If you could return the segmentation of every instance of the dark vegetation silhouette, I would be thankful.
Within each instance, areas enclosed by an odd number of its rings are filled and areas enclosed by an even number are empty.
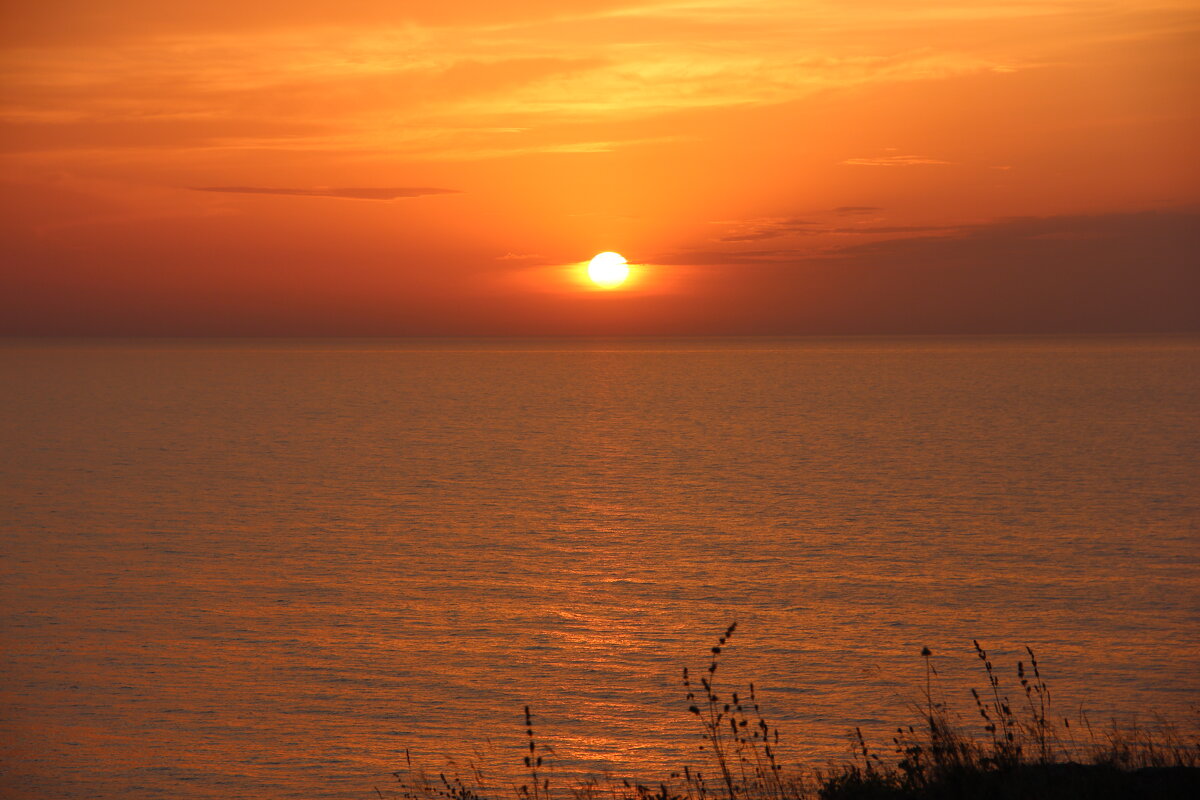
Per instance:
[[[388,793],[376,787],[377,795],[417,800],[976,800],[1128,800],[1147,798],[1182,800],[1200,797],[1200,727],[1184,732],[1162,720],[1150,725],[1112,723],[1097,730],[1082,711],[1073,718],[1059,715],[1033,649],[1025,647],[1029,659],[1017,661],[1014,683],[1004,680],[982,645],[972,642],[987,684],[982,691],[970,689],[982,736],[952,719],[945,703],[935,698],[936,667],[929,647],[921,650],[925,676],[917,701],[906,711],[918,718],[898,728],[885,750],[872,748],[859,728],[853,729],[853,759],[815,769],[782,761],[780,731],[765,720],[752,682],[742,692],[718,683],[719,658],[738,629],[735,621],[710,649],[708,664],[698,678],[685,667],[681,676],[688,713],[698,721],[704,765],[686,765],[653,785],[616,779],[589,779],[561,787],[551,785],[544,748],[535,737],[530,707],[524,709],[527,750],[519,777],[492,783],[472,764],[466,777],[437,772],[437,777],[413,764],[406,750],[406,768],[393,773],[399,784]]]

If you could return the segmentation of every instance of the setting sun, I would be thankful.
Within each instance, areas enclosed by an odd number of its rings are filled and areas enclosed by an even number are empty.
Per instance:
[[[614,288],[622,284],[628,277],[630,271],[625,258],[618,253],[607,251],[598,254],[591,259],[588,268],[588,276],[597,285],[604,288]]]

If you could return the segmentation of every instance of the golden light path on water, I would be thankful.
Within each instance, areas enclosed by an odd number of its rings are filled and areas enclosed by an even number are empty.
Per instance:
[[[325,798],[364,797],[412,756],[436,768],[478,761],[490,774],[521,778],[524,706],[530,704],[555,786],[604,770],[649,781],[704,762],[679,670],[702,670],[716,636],[735,618],[740,625],[717,674],[724,687],[754,681],[767,720],[781,728],[783,757],[818,764],[848,754],[846,733],[856,726],[883,748],[923,682],[920,648],[932,647],[946,696],[973,723],[968,688],[985,686],[970,641],[984,643],[1009,687],[1024,644],[1034,647],[1062,713],[1178,712],[1200,698],[1194,641],[1196,464],[1195,398],[1200,395],[1200,345],[1195,339],[1012,339],[312,342],[4,345],[0,410],[7,452],[0,469],[7,504],[0,583],[0,742],[12,798],[122,796]]]

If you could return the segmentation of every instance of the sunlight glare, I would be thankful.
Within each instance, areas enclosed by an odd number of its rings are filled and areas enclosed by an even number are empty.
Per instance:
[[[607,251],[598,254],[591,259],[588,268],[588,276],[594,283],[603,288],[614,288],[622,284],[627,278],[630,271],[625,258],[616,252]]]

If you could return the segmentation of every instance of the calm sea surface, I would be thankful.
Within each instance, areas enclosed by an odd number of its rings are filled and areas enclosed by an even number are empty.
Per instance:
[[[516,767],[526,702],[560,778],[605,770],[648,779],[702,758],[679,678],[680,666],[702,667],[714,638],[733,619],[740,627],[717,675],[730,684],[754,680],[768,718],[782,727],[787,757],[817,763],[844,755],[853,725],[882,745],[919,691],[922,645],[932,647],[947,700],[958,704],[984,683],[970,640],[990,648],[1008,686],[1022,645],[1037,650],[1060,714],[1188,716],[1200,694],[1200,338],[970,339],[665,340],[0,343],[0,796],[16,798],[370,798],[404,762],[404,748],[436,767],[448,756]]]

